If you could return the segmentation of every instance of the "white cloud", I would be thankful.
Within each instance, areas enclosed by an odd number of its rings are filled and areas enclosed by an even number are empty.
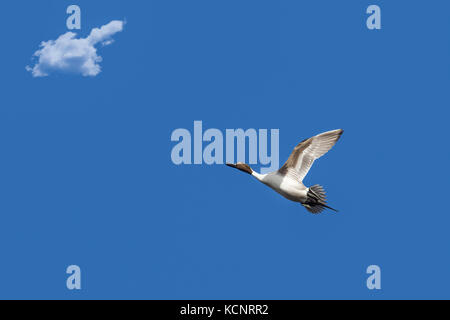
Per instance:
[[[76,34],[72,32],[68,32],[60,36],[55,40],[51,40],[42,42],[39,49],[34,54],[37,60],[36,64],[31,67],[27,65],[26,69],[31,72],[34,77],[42,77],[47,76],[52,72],[59,71],[78,74],[85,76],[95,76],[102,71],[99,64],[102,60],[102,57],[98,55],[95,45],[100,43],[104,46],[111,45],[114,41],[111,37],[118,32],[123,31],[124,22],[115,20],[99,28],[92,29],[88,37],[76,39]]]

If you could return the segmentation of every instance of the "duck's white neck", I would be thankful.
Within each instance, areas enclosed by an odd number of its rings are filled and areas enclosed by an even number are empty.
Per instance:
[[[265,176],[266,178],[267,174],[260,174],[254,171],[253,170],[251,175],[257,179],[258,180],[262,182],[264,178]]]

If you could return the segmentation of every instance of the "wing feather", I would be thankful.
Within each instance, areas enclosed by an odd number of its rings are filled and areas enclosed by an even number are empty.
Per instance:
[[[278,170],[282,173],[289,173],[293,168],[298,174],[295,176],[302,181],[309,171],[314,161],[321,157],[331,149],[339,139],[343,132],[342,128],[337,130],[329,131],[310,138],[302,141],[296,146],[285,164]]]

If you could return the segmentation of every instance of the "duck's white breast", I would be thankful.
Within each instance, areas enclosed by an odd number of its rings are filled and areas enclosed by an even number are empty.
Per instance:
[[[292,201],[302,202],[306,200],[307,194],[307,188],[303,184],[303,183],[287,175],[283,175],[278,173],[272,173],[274,174],[269,174],[264,178],[263,182],[277,192],[282,195],[286,198]]]

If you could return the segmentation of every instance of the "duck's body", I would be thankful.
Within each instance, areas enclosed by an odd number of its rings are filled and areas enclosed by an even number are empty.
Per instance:
[[[277,171],[266,174],[260,174],[252,170],[247,164],[241,163],[227,165],[238,169],[252,175],[252,176],[289,200],[300,203],[304,206],[312,213],[318,213],[327,208],[337,211],[326,204],[325,192],[319,184],[308,188],[303,184],[303,180],[315,160],[319,158],[327,152],[335,144],[344,131],[340,129],[326,132],[303,141],[295,147],[286,163]]]
[[[252,175],[257,179],[284,197],[292,201],[297,202],[302,202],[306,201],[308,188],[304,186],[302,182],[296,179],[289,175],[283,175],[277,171],[267,174],[263,175],[253,172]]]

